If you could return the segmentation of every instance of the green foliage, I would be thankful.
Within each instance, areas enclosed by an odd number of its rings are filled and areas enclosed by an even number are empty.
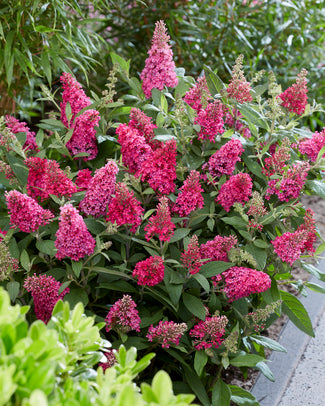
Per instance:
[[[307,282],[296,282],[291,274],[291,266],[278,256],[272,244],[276,237],[296,231],[302,224],[307,209],[298,200],[303,193],[323,195],[323,150],[309,168],[307,180],[297,196],[281,200],[276,195],[268,196],[269,180],[280,180],[299,162],[311,161],[296,146],[313,133],[302,127],[299,122],[319,110],[318,104],[308,105],[300,118],[280,105],[281,88],[272,73],[266,78],[260,74],[262,85],[252,84],[252,102],[240,103],[227,95],[228,83],[209,67],[204,68],[212,102],[218,99],[229,114],[242,113],[234,119],[241,127],[226,123],[224,132],[210,141],[197,138],[201,128],[196,121],[197,112],[184,102],[184,94],[196,81],[182,69],[178,70],[178,84],[175,89],[153,90],[151,99],[145,99],[139,79],[130,76],[130,63],[113,53],[112,60],[119,66],[119,100],[114,92],[115,71],[111,74],[106,93],[91,92],[92,104],[86,109],[98,109],[101,117],[96,133],[99,153],[95,159],[88,161],[72,157],[66,145],[72,134],[56,116],[61,115],[59,110],[49,119],[42,119],[36,137],[40,151],[23,150],[23,139],[18,136],[10,141],[9,148],[1,146],[1,160],[10,167],[17,182],[14,187],[8,180],[0,191],[1,229],[9,232],[4,238],[12,257],[19,260],[20,268],[1,283],[8,291],[13,304],[33,303],[24,286],[25,277],[34,273],[50,275],[62,283],[60,293],[68,286],[70,291],[54,309],[52,318],[46,328],[40,321],[32,323],[28,337],[39,344],[32,345],[20,344],[31,358],[40,362],[40,373],[30,381],[35,385],[26,391],[30,404],[49,394],[58,381],[61,386],[53,401],[59,404],[67,393],[80,404],[94,393],[101,399],[111,395],[116,405],[150,402],[165,404],[188,402],[190,397],[172,395],[170,379],[161,371],[150,386],[141,384],[142,398],[130,390],[133,378],[141,371],[141,380],[147,381],[162,368],[171,376],[175,392],[193,392],[201,404],[219,403],[258,404],[250,393],[223,382],[224,375],[229,366],[240,368],[244,375],[248,368],[256,368],[272,380],[272,373],[265,363],[265,347],[284,352],[284,348],[257,334],[284,312],[304,332],[313,335],[309,317],[298,298],[279,289],[286,284],[295,286],[298,294],[303,288],[323,290]],[[70,197],[53,195],[41,202],[43,208],[50,209],[55,216],[51,222],[32,233],[24,233],[17,228],[11,229],[4,192],[15,188],[24,194],[28,189],[26,155],[56,160],[74,182],[80,169],[90,169],[92,173],[104,166],[107,159],[114,160],[120,169],[116,181],[124,182],[144,208],[141,223],[133,234],[130,224],[119,226],[106,221],[105,216],[97,217],[83,214],[86,227],[97,242],[93,254],[75,261],[68,257],[61,260],[57,259],[56,233],[59,226],[60,207],[69,202],[77,209],[86,192],[77,192]],[[171,208],[180,194],[182,185],[192,170],[199,170],[205,205],[182,217],[171,211],[175,230],[168,241],[160,241],[156,235],[150,239],[146,238],[146,227],[156,211],[160,196],[147,181],[136,176],[126,167],[115,130],[121,123],[128,123],[131,107],[137,107],[155,123],[154,138],[164,143],[174,139],[177,146],[175,192],[168,195]],[[216,198],[230,174],[215,177],[206,169],[211,156],[231,139],[239,140],[244,150],[232,173],[251,177],[255,198],[262,201],[265,211],[255,218],[248,210],[255,204],[252,199],[234,204],[226,211]],[[94,375],[93,366],[99,361],[98,354],[102,341],[93,320],[103,322],[113,305],[126,294],[131,296],[141,319],[140,333],[114,328],[102,333],[119,352],[117,365],[103,376],[100,371]],[[200,258],[201,270],[193,275],[184,265],[182,257],[193,235],[197,237],[199,247],[218,236],[236,238],[237,242],[222,261],[216,260],[202,264],[211,258]],[[268,275],[272,283],[270,288],[262,293],[245,294],[233,301],[226,293],[223,275],[234,266],[249,268]],[[227,319],[220,343],[198,349],[191,331],[201,322],[213,316]],[[153,286],[140,286],[132,274],[137,263],[153,255],[159,255],[164,261],[164,279]],[[178,345],[174,341],[163,347],[161,341],[148,341],[148,328],[161,322],[170,321],[187,325]],[[280,171],[269,176],[265,175],[266,160],[273,156],[274,148],[285,148],[290,152]],[[22,382],[14,380],[18,362],[9,362],[8,369],[7,393],[14,393],[23,399],[25,389],[17,389]],[[62,100],[46,91],[44,97],[54,109]],[[35,346],[55,358],[51,363],[33,352]],[[119,393],[109,387],[108,382],[125,382],[126,386]],[[323,281],[325,277],[313,266],[304,264],[305,269]],[[142,371],[149,361],[153,349],[157,353],[149,370]],[[29,361],[21,365],[26,375],[33,374]],[[145,357],[136,364],[133,346]],[[56,351],[57,339],[66,348],[65,352]],[[63,384],[60,379],[53,380],[53,373],[66,378]],[[246,139],[241,131],[243,127],[251,133]],[[31,310],[27,317],[31,322],[36,318]],[[44,387],[36,386],[44,379]],[[304,255],[297,260],[302,264]]]
[[[29,101],[35,109],[39,108],[32,98],[39,95],[39,84],[47,82],[50,88],[60,72],[78,70],[87,78],[87,71],[94,68],[97,64],[94,56],[102,39],[94,32],[90,31],[84,18],[81,6],[74,0],[54,0],[50,2],[42,0],[29,0],[23,1],[9,0],[0,4],[0,81],[1,97],[0,101],[1,113],[14,111],[14,104],[4,94],[14,97],[23,109]],[[24,94],[24,88],[28,83],[29,93]]]
[[[53,316],[47,326],[39,320],[28,326],[24,316],[29,307],[11,306],[8,293],[0,287],[0,405],[46,406],[67,404],[88,406],[90,404],[101,406],[135,406],[158,405],[162,406],[187,405],[193,402],[194,395],[174,395],[171,380],[166,372],[160,371],[153,377],[152,384],[142,383],[140,390],[133,381],[142,370],[148,367],[154,354],[149,354],[140,361],[136,361],[137,352],[135,348],[126,349],[122,345],[116,355],[117,364],[103,372],[102,368],[93,369],[103,356],[100,350],[104,352],[109,343],[100,337],[98,325],[94,325],[94,319],[85,315],[81,302],[71,311],[68,303],[58,302],[53,312]]]
[[[252,76],[258,69],[273,70],[283,85],[289,83],[303,67],[309,71],[310,99],[316,98],[323,103],[325,80],[323,60],[324,60],[324,36],[320,16],[324,16],[325,10],[323,1],[307,1],[297,0],[281,1],[277,0],[265,1],[221,0],[141,1],[135,2],[124,0],[117,3],[112,1],[104,2],[98,1],[97,15],[102,17],[101,33],[106,39],[114,52],[132,61],[132,72],[141,72],[152,35],[152,28],[155,22],[162,19],[166,21],[174,45],[173,49],[176,66],[184,66],[188,73],[197,76],[202,68],[203,64],[218,68],[218,75],[225,81],[231,71],[231,67],[239,51],[245,55],[246,68]],[[316,115],[314,119],[316,126],[318,120]]]

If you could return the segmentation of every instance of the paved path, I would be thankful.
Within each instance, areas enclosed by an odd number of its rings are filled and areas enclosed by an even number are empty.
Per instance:
[[[252,393],[262,406],[320,406],[325,405],[325,295],[308,290],[308,297],[301,300],[309,314],[315,331],[315,338],[311,338],[294,326],[292,322],[288,322],[283,329],[279,338],[279,342],[287,349],[287,353],[272,352],[270,358],[269,366],[273,373],[275,378],[274,384],[262,375],[259,376],[252,390]],[[317,266],[321,271],[325,273],[325,262],[324,260]],[[324,283],[312,277],[311,282],[324,286]]]

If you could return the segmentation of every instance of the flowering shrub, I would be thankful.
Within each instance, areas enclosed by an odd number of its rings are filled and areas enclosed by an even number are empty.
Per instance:
[[[225,371],[229,366],[259,369],[272,380],[272,373],[264,362],[264,347],[285,350],[257,333],[267,327],[284,311],[301,330],[312,336],[313,331],[307,312],[296,297],[281,288],[286,282],[300,291],[306,288],[322,290],[318,285],[295,281],[291,274],[292,265],[299,262],[306,270],[324,280],[324,276],[303,259],[310,255],[317,256],[325,247],[315,245],[318,234],[311,211],[304,207],[299,200],[303,193],[325,195],[325,185],[322,179],[325,148],[321,133],[313,133],[299,126],[299,120],[318,110],[317,104],[308,104],[308,98],[300,98],[299,112],[293,102],[299,85],[305,89],[306,73],[299,77],[293,91],[283,92],[274,75],[257,72],[249,83],[242,69],[242,56],[238,57],[228,82],[224,84],[214,71],[205,67],[204,76],[196,80],[169,62],[172,55],[164,23],[160,21],[156,26],[153,47],[162,47],[158,58],[150,53],[142,83],[137,78],[129,76],[129,63],[114,55],[120,65],[112,71],[106,91],[90,99],[72,76],[64,75],[61,109],[39,123],[35,139],[38,148],[28,148],[25,132],[14,133],[4,119],[0,122],[1,174],[1,243],[7,247],[1,257],[1,283],[8,289],[12,302],[25,303],[34,300],[35,312],[28,315],[48,321],[48,311],[60,297],[72,305],[82,302],[87,312],[106,324],[105,335],[116,349],[123,343],[127,347],[136,346],[143,355],[155,350],[157,355],[149,374],[163,368],[170,374],[177,391],[193,391],[202,405],[217,404],[222,397],[225,405],[252,401],[252,394],[224,382]],[[120,100],[113,100],[117,69],[129,90]],[[150,81],[148,72],[161,68],[163,54],[168,58],[158,82]],[[92,125],[77,133],[78,124],[92,111],[96,111]],[[9,266],[9,256],[19,261],[19,266]],[[39,309],[40,303],[46,303],[46,309]],[[45,97],[55,100],[46,90]]]
[[[53,318],[49,319],[47,326],[38,320],[29,325],[24,318],[29,306],[11,306],[9,294],[0,287],[0,345],[2,349],[0,364],[0,397],[2,404],[47,405],[51,406],[75,403],[84,406],[90,405],[143,406],[152,405],[171,406],[175,405],[186,406],[192,403],[194,396],[190,394],[174,395],[171,380],[166,372],[160,371],[153,377],[152,385],[143,382],[140,389],[133,381],[140,372],[149,366],[154,354],[148,354],[137,362],[137,350],[133,347],[127,350],[122,346],[117,350],[111,350],[110,343],[100,337],[101,324],[94,324],[94,318],[85,316],[81,302],[71,311],[68,303],[58,302],[53,311]],[[35,277],[32,284],[38,285]]]

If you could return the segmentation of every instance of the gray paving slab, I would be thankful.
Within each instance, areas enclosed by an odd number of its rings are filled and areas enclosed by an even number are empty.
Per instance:
[[[315,333],[315,338],[311,338],[297,328],[290,320],[283,328],[279,338],[279,343],[287,349],[287,353],[273,352],[270,357],[268,365],[272,371],[275,378],[275,382],[271,382],[260,373],[251,392],[259,402],[261,406],[288,406],[307,405],[318,406],[325,405],[325,295],[310,291],[308,296],[300,299],[309,314]],[[319,270],[325,271],[325,262],[323,259],[318,266]],[[315,278],[311,278],[311,282],[319,284],[323,286],[324,284]]]

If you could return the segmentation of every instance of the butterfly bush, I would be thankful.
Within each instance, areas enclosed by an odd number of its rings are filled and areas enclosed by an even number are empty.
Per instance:
[[[245,373],[248,367],[257,366],[266,373],[263,330],[285,311],[296,325],[309,335],[313,333],[308,314],[294,293],[310,289],[323,290],[316,284],[295,280],[292,266],[302,266],[313,275],[324,278],[306,258],[312,256],[314,262],[325,247],[311,210],[300,202],[304,194],[325,195],[324,179],[324,126],[310,132],[302,120],[320,108],[308,100],[307,74],[303,69],[294,84],[283,91],[274,74],[257,72],[246,78],[242,55],[237,58],[228,80],[224,83],[213,69],[205,66],[199,78],[188,77],[183,69],[176,69],[165,23],[161,20],[156,26],[148,58],[140,75],[131,78],[128,62],[113,55],[114,67],[107,84],[109,91],[89,97],[87,90],[68,72],[61,75],[62,93],[56,92],[57,110],[51,119],[43,120],[35,137],[37,149],[24,144],[34,138],[33,131],[11,119],[12,127],[8,128],[8,119],[0,119],[0,201],[1,254],[0,275],[1,283],[7,286],[13,302],[34,303],[27,317],[37,317],[46,322],[57,299],[63,299],[73,304],[82,300],[87,313],[104,322],[107,327],[103,333],[116,350],[122,341],[128,346],[135,346],[145,355],[155,350],[157,354],[151,365],[150,374],[161,368],[171,371],[173,381],[180,386],[185,385],[195,392],[201,404],[211,404],[210,397],[227,396],[235,389],[226,380],[227,368],[240,366]],[[103,369],[114,363],[114,352],[107,352]],[[245,391],[241,388],[239,404],[246,402]],[[123,82],[114,90],[117,80]],[[277,347],[271,341],[266,346]]]
[[[29,292],[30,292],[33,298],[35,309],[35,314],[37,318],[47,324],[51,317],[53,308],[58,300],[63,299],[65,295],[69,292],[69,288],[65,288],[60,294],[59,291],[62,284],[56,280],[53,276],[39,275],[38,277],[35,273],[33,276],[28,276],[25,280],[24,284],[24,288]]]

